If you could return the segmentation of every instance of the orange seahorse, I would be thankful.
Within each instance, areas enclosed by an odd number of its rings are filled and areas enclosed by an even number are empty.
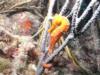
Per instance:
[[[48,29],[48,31],[50,34],[50,41],[49,45],[48,52],[50,55],[53,51],[53,47],[54,49],[55,45],[60,38],[63,34],[63,32],[67,32],[69,30],[70,24],[69,20],[65,17],[58,14],[56,14],[53,18],[52,22],[52,26]],[[43,64],[43,67],[48,69],[52,67],[54,65],[52,64],[48,63],[50,64]]]
[[[69,20],[64,16],[62,16],[58,14],[56,14],[53,18],[52,22],[52,26],[48,29],[48,31],[50,34],[50,41],[48,49],[48,53],[51,54],[53,51],[53,47],[54,49],[55,45],[60,38],[63,34],[63,32],[67,32],[69,30],[70,24]]]

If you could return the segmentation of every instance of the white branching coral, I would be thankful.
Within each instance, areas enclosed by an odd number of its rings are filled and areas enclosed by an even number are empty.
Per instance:
[[[69,0],[66,0],[66,1],[62,8],[60,12],[60,15],[62,15],[65,11],[68,6],[69,2]]]
[[[72,29],[71,31],[73,32],[73,31],[77,25],[76,24],[78,17],[79,11],[83,0],[77,0],[75,6],[73,13],[71,26],[72,26],[71,30]]]
[[[91,0],[91,1],[85,10],[79,18],[77,19],[76,24],[76,29],[81,20],[83,20],[92,8],[97,1],[98,0]]]
[[[74,5],[73,6],[72,10],[71,11],[67,16],[68,17],[72,16],[73,13],[76,8],[76,7],[79,2],[79,0],[76,0]]]
[[[48,10],[47,15],[43,23],[44,31],[42,36],[41,49],[44,53],[46,49],[46,43],[47,37],[48,31],[47,33],[49,26],[49,22],[52,17],[53,8],[56,0],[49,0],[49,6]],[[41,75],[43,70],[43,67],[41,65],[43,61],[43,59],[45,55],[45,54],[41,56],[40,59],[40,60],[37,67],[38,71],[37,69],[36,75]]]
[[[74,38],[74,30],[76,30],[76,29],[79,25],[80,22],[82,22],[80,21],[84,19],[92,8],[93,6],[94,8],[95,3],[99,2],[96,0],[91,0],[89,4],[80,17],[78,15],[80,11],[82,3],[83,3],[83,0],[76,0],[75,4],[72,9],[71,11],[67,16],[67,17],[71,17],[72,16],[71,28],[70,32],[63,43],[62,44],[59,48],[54,51],[54,53],[49,56],[44,62],[45,63],[47,63],[53,59],[68,43],[69,41],[70,40]],[[99,8],[97,8],[93,14],[93,15],[90,20],[86,23],[86,26],[85,24],[81,32],[84,32],[87,28],[94,20],[96,18],[100,11],[100,3],[98,7]],[[47,19],[47,22],[44,23],[46,27],[45,26],[45,31],[44,35],[41,35],[44,37],[42,38],[46,40],[45,41],[43,40],[44,41],[42,42],[46,42],[47,39],[43,36],[45,36],[47,35],[47,31],[49,23],[50,22],[48,22],[50,18],[50,17],[49,15],[49,19]],[[66,0],[66,1],[62,8],[60,12],[60,15],[64,15],[63,14],[69,3],[69,0]],[[43,67],[39,66],[38,65],[38,70],[36,75],[42,75]],[[43,47],[44,43],[42,43],[41,47],[42,45],[42,47],[40,48],[45,49],[45,47]],[[55,0],[49,0],[53,2],[54,5],[55,1]],[[54,8],[49,6],[49,9],[53,9]],[[44,61],[40,59],[41,63],[42,62]],[[45,56],[44,54],[43,59]],[[52,15],[52,14],[53,13],[49,14]]]
[[[55,0],[50,0],[49,5],[48,12],[46,17],[43,23],[44,31],[42,37],[41,46],[41,50],[45,50],[46,41],[48,28],[49,28],[49,22],[52,17],[53,5],[54,7]]]
[[[81,32],[83,32],[90,26],[88,25],[92,25],[90,24],[95,21],[96,18],[100,12],[100,4],[98,7],[91,18],[86,24],[83,28]]]

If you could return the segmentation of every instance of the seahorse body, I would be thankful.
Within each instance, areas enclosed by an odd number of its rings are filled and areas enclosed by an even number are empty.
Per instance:
[[[50,41],[48,51],[48,53],[52,53],[53,51],[53,47],[54,49],[56,42],[57,44],[57,40],[58,42],[60,38],[63,34],[63,32],[67,32],[70,26],[70,22],[69,21],[66,17],[56,14],[53,18],[52,22],[52,26],[48,29],[48,31],[50,34]]]

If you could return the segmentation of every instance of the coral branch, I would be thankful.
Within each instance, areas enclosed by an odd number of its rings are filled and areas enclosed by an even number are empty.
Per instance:
[[[44,32],[42,36],[41,50],[44,52],[45,52],[46,47],[45,44],[46,46],[47,34],[49,33],[47,33],[49,26],[49,20],[51,19],[52,15],[53,7],[55,3],[55,0],[50,0],[50,2],[48,10],[47,16],[44,21],[43,26],[44,24]],[[44,57],[46,53],[44,53],[41,57],[39,61],[37,69],[38,69],[36,73],[36,75],[42,75],[43,68],[41,64],[42,64]]]
[[[79,1],[80,0],[76,0],[75,5],[74,3],[73,7],[71,11],[67,16],[68,17],[72,16],[73,13],[77,4]]]
[[[83,13],[77,20],[76,25],[76,29],[81,20],[85,18],[88,13],[97,1],[98,0],[91,0],[91,1],[84,12]]]
[[[69,41],[70,40],[74,38],[74,33],[73,32],[77,27],[79,22],[83,19],[84,19],[84,16],[85,18],[91,8],[91,6],[92,8],[97,1],[98,0],[91,0],[91,1],[86,9],[81,16],[81,17],[78,18],[78,16],[82,2],[84,1],[82,0],[76,0],[76,2],[73,8],[72,9],[71,13],[67,16],[69,16],[73,14],[72,18],[71,29],[69,34],[65,40],[59,48],[55,50],[53,54],[48,57],[48,58],[44,60],[44,64],[48,63],[50,61],[64,48]],[[50,5],[52,6],[49,6],[47,17],[44,21],[44,28],[45,30],[43,34],[41,47],[42,51],[44,50],[46,50],[46,42],[47,32],[49,25],[49,21],[52,15],[52,9],[53,9],[52,5],[54,4],[55,0],[53,0],[51,3],[53,2],[54,3]],[[42,75],[42,73],[44,69],[41,64],[43,63],[43,60],[45,57],[46,52],[44,51],[45,53],[42,55],[38,64],[38,70],[36,74],[37,75]],[[97,16],[100,11],[100,4],[90,20],[88,22],[83,29],[82,32],[86,31],[85,30],[90,24]],[[63,6],[61,11],[60,14],[62,15],[63,14],[65,9],[66,9],[69,2],[70,1],[66,0],[66,2],[64,6]]]
[[[76,22],[78,17],[78,15],[80,8],[81,5],[83,0],[77,0],[76,3],[73,13],[72,19],[72,23],[71,26],[72,24],[71,31],[74,31],[76,26]]]
[[[56,0],[50,0],[50,2],[48,10],[47,16],[44,21],[43,23],[44,27],[44,31],[42,36],[41,49],[41,50],[45,50],[46,41],[48,28],[49,28],[49,20],[51,19],[52,15],[53,8],[55,1]]]
[[[60,12],[60,15],[62,15],[66,9],[69,3],[69,0],[66,0],[66,1],[62,8]]]
[[[83,28],[81,32],[84,32],[91,24],[96,18],[100,12],[100,3],[98,7],[91,18],[86,24]]]

